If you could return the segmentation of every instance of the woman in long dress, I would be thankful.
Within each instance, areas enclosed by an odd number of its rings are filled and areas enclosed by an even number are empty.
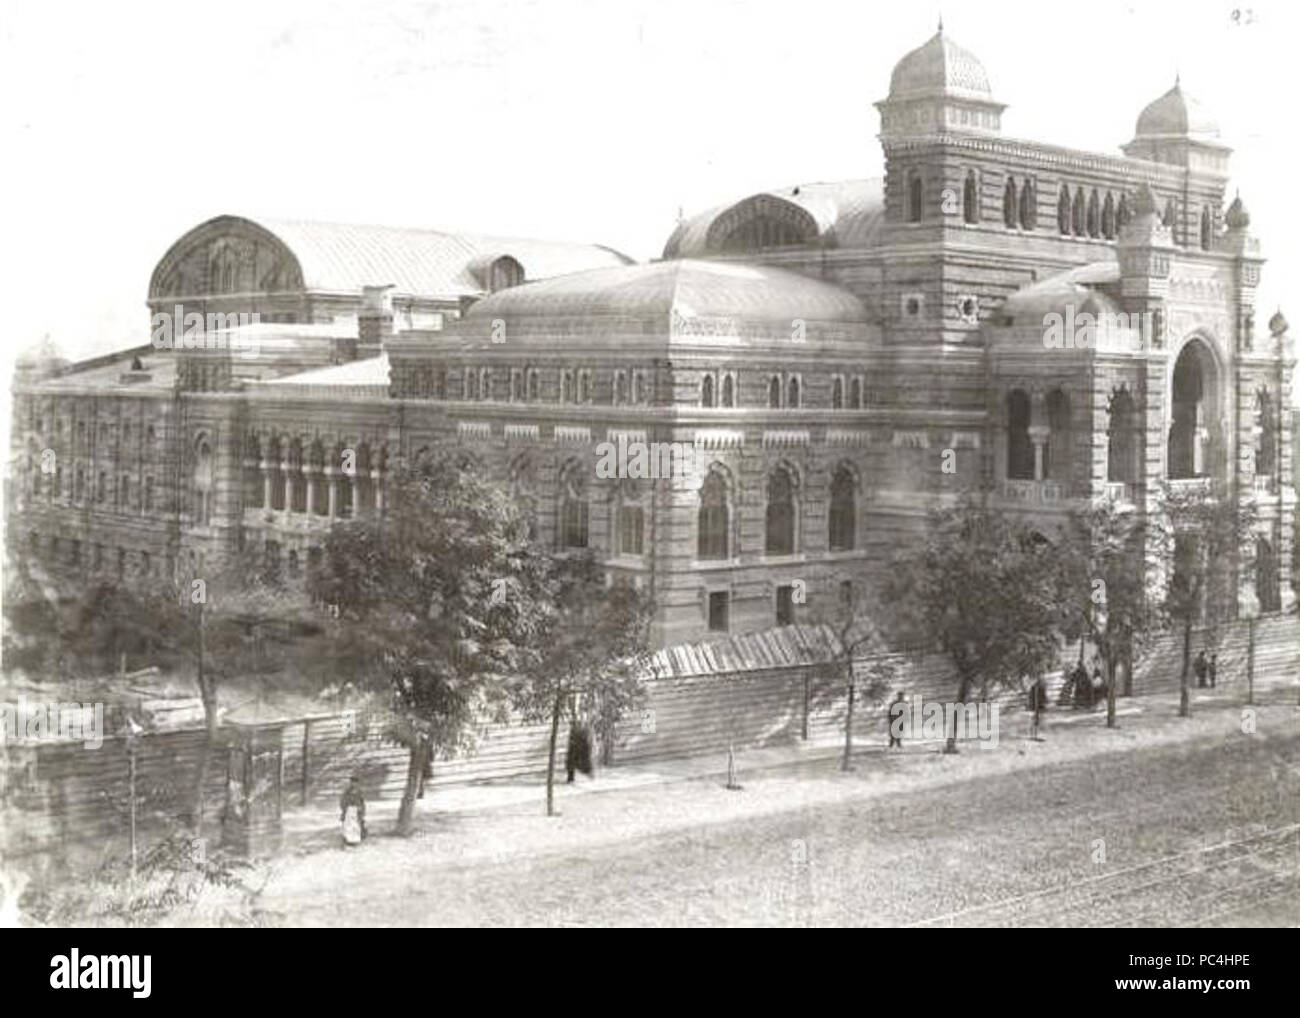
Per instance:
[[[363,796],[359,777],[354,775],[350,780],[341,797],[340,804],[340,817],[342,836],[345,845],[352,846],[358,845],[366,835],[365,820],[365,801]]]

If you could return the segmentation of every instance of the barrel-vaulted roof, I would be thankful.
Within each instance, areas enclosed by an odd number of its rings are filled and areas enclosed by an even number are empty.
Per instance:
[[[753,218],[776,218],[789,227],[789,232],[806,245],[845,248],[870,248],[878,243],[884,220],[883,182],[878,178],[806,183],[757,193],[739,201],[722,204],[683,220],[670,237],[664,249],[664,258],[688,258],[735,251],[727,242],[734,232]]]
[[[444,232],[434,230],[285,219],[248,218],[226,215],[205,222],[180,237],[156,267],[150,287],[150,297],[168,296],[174,267],[220,242],[277,244],[284,264],[276,279],[293,281],[290,287],[278,282],[278,288],[298,288],[311,292],[359,294],[364,285],[393,284],[394,294],[449,299],[486,292],[483,268],[499,257],[512,257],[522,265],[526,279],[542,279],[588,269],[632,264],[632,259],[602,245]]]

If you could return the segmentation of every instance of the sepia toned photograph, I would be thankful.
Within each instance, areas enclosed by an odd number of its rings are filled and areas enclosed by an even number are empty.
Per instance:
[[[250,928],[1019,928],[1215,931],[1213,955],[1148,931],[1095,973],[1105,988],[1229,992],[1260,988],[1239,930],[1300,926],[1300,394],[1295,383],[1300,310],[1291,65],[1300,9],[1282,2],[1111,0],[1080,6],[993,0],[911,5],[815,0],[381,0],[373,3],[0,0],[0,124],[7,321],[0,729],[0,926],[33,931]],[[43,986],[150,996],[162,955],[64,938],[33,977]]]

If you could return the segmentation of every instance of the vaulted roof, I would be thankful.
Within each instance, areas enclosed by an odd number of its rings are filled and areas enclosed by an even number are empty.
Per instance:
[[[152,297],[167,295],[165,285],[174,266],[221,240],[277,244],[294,287],[311,292],[359,294],[364,285],[392,284],[397,295],[452,299],[485,292],[484,268],[499,257],[511,256],[522,265],[527,279],[542,279],[587,269],[632,264],[631,258],[602,245],[444,232],[434,230],[286,219],[256,219],[227,215],[214,218],[189,231],[175,243],[156,267],[149,292]]]
[[[682,221],[667,241],[663,255],[665,259],[703,256],[723,252],[731,231],[749,218],[766,216],[779,218],[808,245],[845,248],[867,248],[877,245],[884,221],[883,181],[879,178],[806,183],[757,193],[741,200],[716,206]]]

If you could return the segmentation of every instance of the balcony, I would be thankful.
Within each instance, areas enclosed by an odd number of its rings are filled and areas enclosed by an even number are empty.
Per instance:
[[[1104,496],[1106,501],[1115,504],[1131,504],[1133,500],[1132,495],[1132,486],[1126,482],[1120,481],[1107,481],[1104,486]]]
[[[1062,482],[1050,480],[1005,480],[1001,482],[1000,493],[1002,498],[1008,501],[1032,505],[1051,505],[1063,502],[1066,496],[1065,487]]]

